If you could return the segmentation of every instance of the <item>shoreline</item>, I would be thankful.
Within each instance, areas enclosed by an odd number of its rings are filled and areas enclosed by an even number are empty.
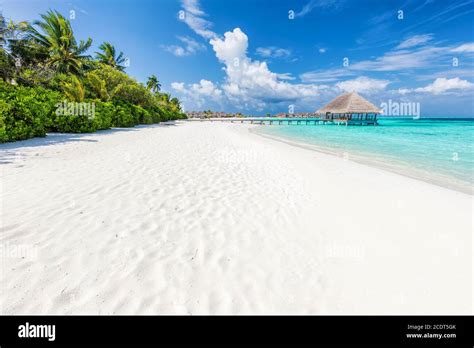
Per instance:
[[[412,168],[408,165],[398,167],[399,169],[392,163],[384,163],[381,161],[370,161],[365,156],[356,154],[356,155],[351,154],[350,158],[346,159],[337,152],[314,144],[296,141],[283,137],[262,133],[254,129],[257,126],[249,128],[249,132],[266,138],[285,143],[286,144],[317,152],[322,153],[346,160],[352,161],[359,164],[401,175],[405,177],[427,183],[440,187],[473,196],[474,194],[474,190],[462,184],[451,184],[441,179],[438,180],[421,176],[424,172]],[[416,173],[412,174],[408,171],[411,170]]]
[[[373,314],[472,314],[472,200],[468,195],[326,154],[286,144],[251,133],[248,126],[177,122],[172,126],[143,126],[123,131],[28,140],[18,145],[0,146],[1,166],[2,216],[0,241],[4,255],[1,272],[0,313],[5,314]]]

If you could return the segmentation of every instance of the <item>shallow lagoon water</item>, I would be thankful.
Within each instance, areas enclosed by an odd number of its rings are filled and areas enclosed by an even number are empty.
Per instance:
[[[474,181],[474,119],[394,118],[381,118],[378,126],[301,125],[268,125],[256,128],[256,132],[284,139],[288,141],[309,145],[317,150],[341,156],[347,159],[374,165],[406,175],[464,192],[472,194]]]

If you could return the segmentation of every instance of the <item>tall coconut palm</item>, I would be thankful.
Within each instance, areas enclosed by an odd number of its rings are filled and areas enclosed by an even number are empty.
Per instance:
[[[179,99],[175,97],[174,97],[170,99],[170,104],[174,111],[179,112],[177,111],[181,111],[181,105]]]
[[[61,15],[59,12],[50,10],[45,14],[41,15],[42,20],[35,21],[27,29],[32,40],[40,46],[44,47],[48,52],[48,57],[46,60],[46,64],[51,67],[60,72],[81,73],[87,62],[91,57],[83,54],[88,50],[92,43],[91,37],[86,41],[81,40],[78,44],[76,40],[70,21]]]
[[[148,79],[147,84],[147,89],[155,93],[159,92],[161,89],[161,84],[160,84],[158,79],[155,75],[151,75]]]
[[[121,71],[125,69],[125,65],[121,65],[125,62],[125,60],[123,52],[120,52],[116,57],[116,49],[112,44],[108,42],[103,42],[98,48],[103,52],[96,52],[96,58],[101,62]]]

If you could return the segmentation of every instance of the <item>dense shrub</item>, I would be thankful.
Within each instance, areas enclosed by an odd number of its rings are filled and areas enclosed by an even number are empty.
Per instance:
[[[139,124],[149,124],[183,118],[183,114],[172,110],[165,106],[156,104],[146,108],[123,100],[117,97],[105,102],[98,99],[87,99],[83,102],[96,104],[94,116],[57,114],[58,106],[66,100],[62,93],[38,86],[33,87],[15,86],[0,80],[0,142],[13,141],[45,136],[47,132],[78,133],[91,132],[107,129],[111,127],[133,127]]]
[[[84,103],[94,103],[95,110],[94,115],[90,116],[84,115],[79,116],[57,115],[53,115],[53,126],[50,130],[54,132],[75,133],[93,132],[97,130],[104,130],[113,127],[132,127],[140,123],[147,123],[139,121],[141,116],[143,120],[142,112],[143,113],[147,111],[143,109],[127,103],[118,104],[111,102],[103,102],[99,100],[85,100]]]
[[[137,124],[151,124],[153,123],[153,119],[151,116],[149,111],[145,109],[140,106],[135,105],[131,105],[132,111],[132,113]]]
[[[113,103],[112,123],[112,127],[133,127],[139,123],[136,118],[132,113],[132,108],[130,104],[126,103]]]
[[[61,115],[54,117],[53,128],[50,130],[54,132],[67,133],[83,133],[94,132],[98,129],[96,123],[94,119],[84,115]]]
[[[4,142],[8,141],[8,137],[6,129],[6,120],[7,116],[10,112],[11,106],[4,101],[5,100],[0,100],[0,142]]]
[[[153,74],[146,86],[123,72],[124,66],[120,66],[122,53],[115,57],[115,48],[108,43],[109,50],[99,47],[103,51],[95,60],[85,53],[93,40],[80,41],[75,38],[70,21],[56,11],[51,10],[42,17],[42,21],[34,22],[32,26],[25,22],[5,24],[4,18],[0,15],[0,142],[22,140],[37,136],[45,136],[47,132],[92,132],[113,127],[132,127],[138,124],[148,124],[175,119],[184,118],[179,100],[166,93],[159,93],[160,87],[158,79]],[[94,113],[89,109],[84,113],[82,107],[88,107],[94,103]]]
[[[102,102],[96,99],[95,104],[95,123],[98,130],[102,130],[109,129],[112,125],[113,116],[115,112],[115,108],[112,102]]]
[[[56,104],[61,99],[61,95],[57,92],[38,87],[33,88],[21,86],[13,86],[0,81],[0,99],[2,102],[0,106],[1,121],[0,122],[1,128],[0,133],[2,142],[28,139],[32,137],[45,136],[47,131],[51,125],[51,118],[56,108]]]

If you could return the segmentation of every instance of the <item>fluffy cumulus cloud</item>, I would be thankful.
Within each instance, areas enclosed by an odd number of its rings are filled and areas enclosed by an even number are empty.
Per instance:
[[[222,88],[225,92],[227,97],[234,101],[242,100],[246,103],[255,105],[261,102],[270,102],[274,103],[283,102],[291,102],[300,98],[315,97],[320,89],[325,87],[306,84],[291,84],[283,80],[291,79],[291,76],[287,74],[278,74],[271,71],[268,67],[266,62],[250,59],[247,54],[248,44],[248,37],[239,27],[233,30],[224,34],[224,38],[219,38],[211,39],[210,43],[219,61],[224,64],[224,70],[226,74],[225,82]]]
[[[197,101],[199,107],[204,97],[219,98],[225,98],[241,108],[254,108],[261,111],[269,104],[282,103],[291,104],[302,99],[315,97],[327,87],[310,84],[293,84],[286,81],[294,79],[289,73],[276,73],[271,71],[265,61],[253,60],[248,56],[248,37],[240,28],[236,28],[232,31],[226,32],[223,37],[212,37],[209,42],[217,58],[224,66],[225,78],[219,88],[210,81],[201,80],[199,84],[187,84],[176,82],[172,84],[172,88],[183,95],[187,101]],[[272,48],[271,53],[276,53]]]
[[[314,105],[314,98],[319,95],[321,91],[325,91],[328,87],[324,85],[290,83],[289,81],[295,79],[290,73],[282,72],[272,72],[265,61],[261,61],[250,58],[247,53],[248,47],[248,36],[239,28],[226,32],[223,37],[212,31],[212,23],[207,20],[207,14],[201,9],[198,0],[182,0],[182,10],[179,18],[186,23],[196,34],[208,40],[219,62],[224,65],[225,78],[218,86],[210,81],[202,80],[197,84],[186,84],[182,82],[174,82],[171,87],[184,97],[184,101],[199,101],[193,107],[203,103],[203,98],[208,97],[221,100],[221,104],[227,101],[240,108],[263,110],[270,104],[282,103],[288,105],[297,102],[303,105],[305,100],[311,100]],[[264,58],[288,58],[292,53],[286,49],[270,46],[257,48],[257,54]],[[324,7],[331,2],[321,1],[320,5]],[[184,54],[183,50],[179,49],[175,54]]]
[[[174,82],[170,85],[174,90],[183,94],[187,95],[191,97],[206,97],[217,98],[221,96],[222,92],[212,81],[201,79],[199,83],[195,83],[186,85],[182,82]]]
[[[186,84],[182,82],[173,82],[171,85],[172,89],[181,94],[184,105],[189,104],[195,106],[199,108],[206,106],[208,101],[213,101],[221,105],[222,90],[211,81],[202,79],[198,83]]]
[[[468,56],[474,51],[474,42],[455,46],[437,46],[432,44],[433,34],[422,34],[409,37],[378,57],[360,61],[351,61],[347,67],[310,71],[299,75],[300,83],[294,82],[295,78],[288,72],[272,72],[264,60],[270,58],[286,58],[291,56],[291,52],[287,49],[270,46],[257,48],[255,52],[261,58],[253,60],[248,54],[249,40],[245,32],[238,28],[228,31],[222,36],[212,31],[212,23],[207,20],[208,16],[200,7],[197,0],[182,0],[183,15],[181,19],[197,34],[208,41],[225,74],[223,80],[217,83],[203,79],[196,83],[173,82],[172,88],[181,94],[184,105],[190,104],[193,108],[210,107],[209,101],[221,106],[230,104],[239,109],[251,109],[259,111],[280,110],[294,104],[297,111],[314,107],[322,101],[326,101],[342,92],[356,91],[363,94],[395,95],[415,93],[420,97],[428,98],[423,94],[447,94],[453,92],[459,93],[473,88],[473,83],[452,75],[430,76],[434,81],[424,87],[402,87],[398,90],[386,90],[390,83],[387,79],[373,78],[373,74],[381,75],[397,71],[409,72],[419,70],[432,74],[433,67],[446,68],[443,62],[451,60],[454,52]],[[299,15],[303,16],[316,8],[334,8],[335,1],[330,0],[309,0]],[[203,48],[191,41],[179,38],[182,43],[181,48],[174,51],[175,55],[185,55],[194,53]],[[319,53],[325,53],[326,49],[320,46]],[[372,77],[359,76],[363,73]]]
[[[216,87],[212,81],[202,79],[199,83],[195,83],[191,85],[191,91],[196,94],[209,97],[216,98],[220,97],[222,93],[222,91]]]
[[[343,91],[348,92],[356,91],[357,92],[369,94],[381,91],[385,89],[389,83],[387,80],[373,79],[363,76],[362,76],[355,79],[343,81],[336,84],[336,87]]]
[[[450,79],[444,78],[438,78],[432,83],[424,87],[417,88],[413,91],[418,92],[436,94],[442,94],[447,92],[458,91],[473,90],[474,84],[466,80],[463,80],[458,77]]]
[[[171,82],[171,87],[176,91],[181,93],[185,93],[186,91],[185,84],[182,82],[173,82],[172,84]]]

